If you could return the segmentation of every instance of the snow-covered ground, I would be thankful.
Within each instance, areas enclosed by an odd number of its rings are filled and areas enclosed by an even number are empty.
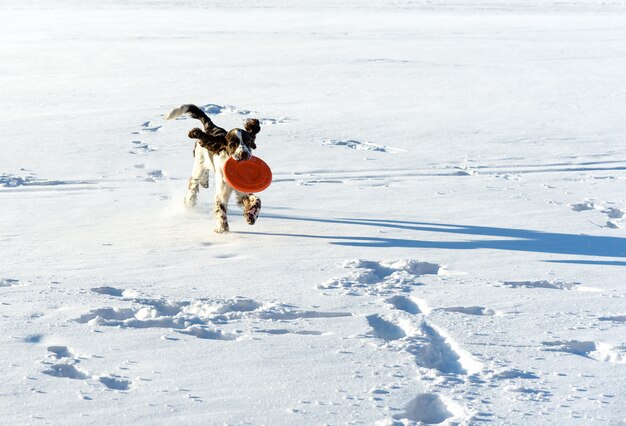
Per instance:
[[[370,424],[623,425],[626,420],[626,119],[626,8],[622,2],[483,1],[463,2],[325,2],[315,5],[277,0],[231,2],[109,1],[95,5],[69,0],[20,2],[10,0],[0,5],[0,306],[0,425],[54,424],[262,424],[273,425]],[[248,226],[232,203],[229,234],[213,234],[212,189],[200,191],[199,208],[189,212],[181,206],[191,168],[193,143],[185,134],[200,123],[191,119],[164,121],[164,114],[184,102],[203,106],[217,124],[230,130],[252,116],[262,120],[257,153],[273,167],[274,183],[260,195],[264,206],[257,225]]]

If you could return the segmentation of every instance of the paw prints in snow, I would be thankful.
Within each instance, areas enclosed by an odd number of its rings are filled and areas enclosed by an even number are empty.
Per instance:
[[[138,140],[135,140],[131,142],[131,148],[129,151],[130,154],[143,154],[156,151],[156,149],[148,144]]]
[[[85,380],[91,377],[87,372],[80,369],[71,364],[60,363],[52,365],[47,369],[43,371],[43,373],[52,376],[56,377],[60,377],[78,380]]]
[[[75,355],[71,349],[65,346],[51,346],[47,348],[49,353],[46,360],[42,363],[46,366],[42,373],[53,377],[75,380],[88,380],[97,381],[109,390],[123,391],[127,391],[131,389],[133,385],[132,381],[126,378],[114,374],[96,375],[92,374],[85,369],[78,366],[81,361],[81,357]],[[82,399],[91,399],[84,396]]]
[[[145,121],[141,126],[141,130],[145,132],[149,132],[151,133],[159,131],[161,129],[162,125],[155,125],[150,121]]]
[[[597,210],[606,215],[607,219],[606,225],[603,227],[615,229],[620,228],[626,214],[626,209],[615,207],[613,202],[605,202],[605,206],[597,204],[592,200],[585,200],[578,203],[570,204],[571,210],[578,212]]]
[[[132,386],[132,382],[121,377],[116,375],[108,375],[106,376],[101,376],[97,377],[100,383],[101,383],[109,389],[121,391],[125,391],[129,390]]]
[[[570,204],[571,209],[576,212],[587,211],[596,209],[597,207],[594,202],[589,200],[586,200],[579,203]]]
[[[146,176],[144,180],[148,182],[155,182],[164,180],[166,177],[165,173],[161,170],[160,169],[156,169],[151,171],[147,172]]]
[[[340,140],[330,139],[322,142],[322,145],[336,147],[342,147],[355,150],[375,152],[395,153],[404,152],[403,150],[396,148],[377,144],[369,142],[363,142],[355,140]]]

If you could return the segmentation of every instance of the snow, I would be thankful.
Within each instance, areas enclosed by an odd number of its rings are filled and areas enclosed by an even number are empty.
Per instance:
[[[0,424],[299,424],[535,424],[620,424],[626,420],[625,266],[626,254],[624,180],[626,176],[625,120],[626,4],[620,1],[503,1],[286,2],[281,0],[218,2],[151,0],[84,2],[65,0],[30,2],[8,0],[0,5],[0,256],[0,366]],[[191,119],[165,120],[166,113],[184,103],[201,105],[217,124],[230,130],[252,116],[261,120],[257,154],[272,167],[275,182],[260,194],[264,207],[255,226],[247,226],[234,202],[229,211],[231,233],[215,235],[211,203],[214,185],[200,191],[199,206],[190,212],[181,205],[192,164],[192,144],[186,133],[200,123]]]

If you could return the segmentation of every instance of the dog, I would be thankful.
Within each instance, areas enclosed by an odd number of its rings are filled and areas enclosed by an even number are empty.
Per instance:
[[[233,189],[225,180],[223,170],[224,163],[230,156],[238,161],[244,161],[251,158],[253,149],[256,149],[256,135],[261,131],[258,119],[247,119],[244,125],[245,129],[236,128],[228,131],[215,125],[207,115],[198,106],[187,104],[174,109],[167,115],[165,119],[174,119],[186,114],[202,122],[204,129],[194,128],[188,134],[189,138],[195,139],[194,153],[194,162],[191,176],[188,183],[188,191],[184,199],[184,204],[191,209],[196,205],[199,186],[209,188],[209,169],[214,172],[216,184],[214,213],[216,218],[215,232],[220,233],[228,232],[227,206],[232,193],[235,192],[237,203],[242,207],[244,218],[248,224],[253,225],[258,218],[261,208],[261,200],[253,193],[242,193]]]

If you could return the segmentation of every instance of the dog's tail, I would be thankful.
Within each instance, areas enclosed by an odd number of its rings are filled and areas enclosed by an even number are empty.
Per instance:
[[[203,123],[206,132],[216,126],[214,124],[210,119],[200,108],[195,105],[191,104],[184,104],[179,107],[174,109],[168,113],[165,117],[168,120],[174,119],[179,117],[185,114],[188,114],[192,117],[199,120]]]

